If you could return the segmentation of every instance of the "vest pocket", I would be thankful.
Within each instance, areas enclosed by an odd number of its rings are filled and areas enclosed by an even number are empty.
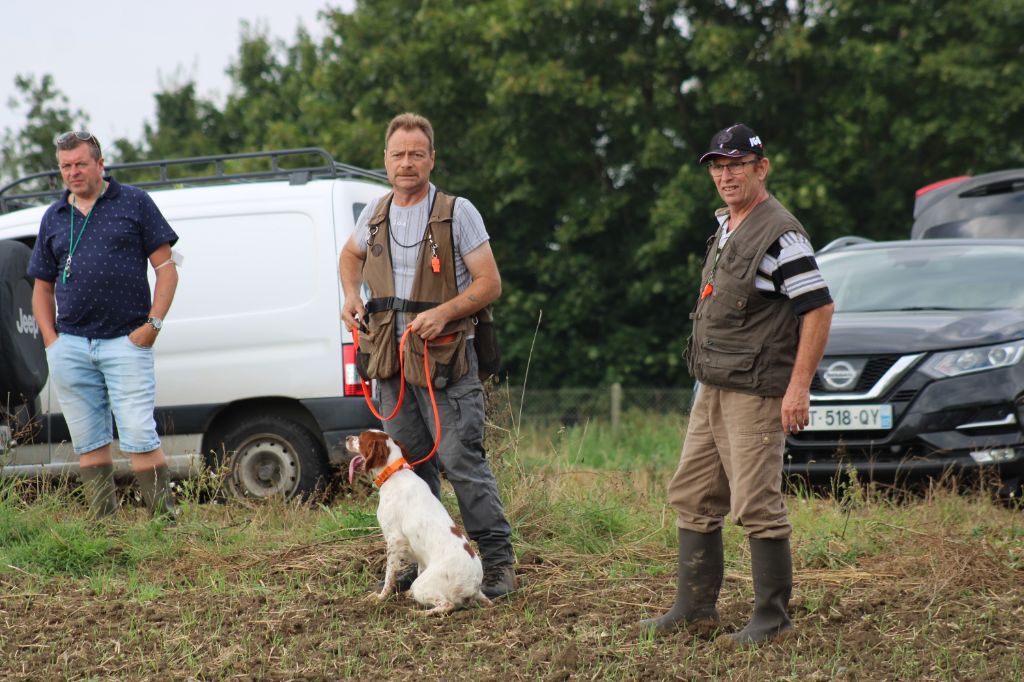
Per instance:
[[[704,314],[710,319],[732,326],[740,327],[744,324],[747,316],[748,298],[746,294],[724,288],[716,289],[711,293],[711,300]]]
[[[368,330],[359,332],[359,342],[356,355],[357,370],[364,380],[391,378],[399,371],[395,335],[395,310],[386,310],[370,315]]]
[[[436,338],[429,341],[428,358],[431,380],[435,389],[444,389],[465,375],[468,369],[466,354],[466,332],[460,329],[449,333],[443,333]],[[424,341],[415,334],[410,334],[406,342],[404,368],[406,380],[413,385],[427,387],[427,380],[424,368]]]
[[[748,251],[743,248],[746,244],[737,243],[731,245],[734,247],[724,254],[719,264],[719,269],[728,272],[738,279],[745,279],[749,272],[756,256],[756,252],[752,251]]]
[[[756,377],[755,367],[757,358],[761,351],[761,345],[741,347],[724,345],[713,340],[705,340],[699,352],[698,364],[702,370],[702,380],[711,385],[722,387],[750,387],[754,385]]]

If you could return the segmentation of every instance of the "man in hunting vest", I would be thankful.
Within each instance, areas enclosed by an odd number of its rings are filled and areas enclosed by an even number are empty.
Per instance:
[[[477,543],[484,566],[483,593],[491,599],[502,596],[515,589],[511,532],[483,446],[484,397],[473,339],[479,314],[501,294],[501,280],[482,218],[470,201],[440,192],[429,180],[435,162],[434,133],[428,119],[408,112],[391,120],[385,138],[385,164],[392,192],[367,204],[340,256],[340,274],[345,296],[341,318],[350,330],[357,330],[359,341],[357,363],[364,378],[378,380],[382,415],[389,416],[398,401],[404,373],[407,384],[399,412],[384,424],[385,432],[405,445],[416,460],[432,451],[435,439],[435,405],[442,428],[436,456],[414,468],[440,498],[440,467],[454,489],[467,533]],[[417,574],[415,566],[399,577],[399,589],[408,589]],[[360,288],[366,284],[370,298],[364,305]],[[430,361],[429,374],[424,368],[424,344]],[[433,386],[434,400],[429,393],[428,382]],[[404,345],[399,342],[408,329]]]
[[[760,137],[746,125],[736,124],[716,133],[707,152],[700,157],[726,206],[716,211],[717,228],[708,245],[699,291],[694,292],[693,330],[685,351],[689,369],[699,383],[678,467],[669,485],[669,501],[677,514],[678,540],[677,597],[668,613],[642,622],[642,626],[660,633],[684,626],[717,629],[719,618],[716,604],[723,577],[722,527],[727,513],[745,530],[750,546],[755,605],[752,618],[741,631],[727,635],[733,644],[760,644],[793,629],[786,610],[792,589],[791,530],[781,489],[785,433],[797,433],[809,423],[809,387],[826,345],[833,309],[831,295],[818,269],[805,228],[765,188],[770,165]]]

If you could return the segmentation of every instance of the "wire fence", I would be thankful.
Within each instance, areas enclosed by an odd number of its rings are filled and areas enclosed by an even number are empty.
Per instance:
[[[568,427],[594,419],[608,420],[615,428],[624,414],[634,411],[655,414],[689,414],[692,398],[692,388],[659,388],[623,387],[617,383],[608,387],[592,388],[529,389],[525,391],[503,387],[493,387],[489,399],[491,413],[511,415],[517,422],[521,418],[524,423],[543,423],[558,422]]]

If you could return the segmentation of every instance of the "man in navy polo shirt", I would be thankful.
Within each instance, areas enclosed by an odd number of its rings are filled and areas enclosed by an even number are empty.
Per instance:
[[[170,249],[178,238],[147,193],[104,176],[104,164],[98,139],[86,132],[69,132],[56,137],[57,161],[67,191],[44,213],[28,273],[34,278],[33,311],[44,339],[50,375],[69,429],[91,513],[99,519],[117,511],[111,444],[113,439],[112,418],[116,420],[120,449],[131,456],[132,468],[152,516],[173,519],[175,514],[166,463],[154,420],[155,392],[153,346],[174,296],[178,278]],[[155,268],[156,282],[151,301],[146,260]]]

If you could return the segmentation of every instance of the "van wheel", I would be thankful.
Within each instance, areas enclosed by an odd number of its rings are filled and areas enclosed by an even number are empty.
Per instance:
[[[266,416],[242,420],[224,436],[223,442],[226,455],[227,490],[238,497],[251,498],[283,497],[305,499],[316,492],[324,490],[330,470],[320,444],[310,432],[297,423],[283,418]]]

